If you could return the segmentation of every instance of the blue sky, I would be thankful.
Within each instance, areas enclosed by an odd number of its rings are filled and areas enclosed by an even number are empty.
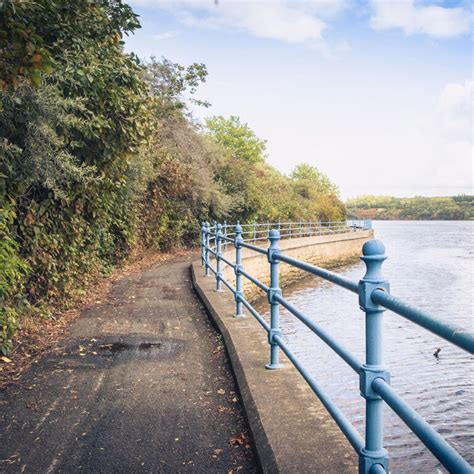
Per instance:
[[[212,103],[211,109],[193,109],[196,118],[212,115],[238,115],[261,137],[267,139],[268,161],[287,174],[298,163],[305,162],[315,165],[338,184],[344,198],[362,194],[425,195],[472,194],[473,173],[472,160],[473,113],[472,14],[469,3],[464,1],[360,0],[316,0],[300,1],[278,0],[219,0],[217,4],[212,0],[177,1],[133,0],[129,2],[140,16],[142,28],[126,41],[126,48],[144,58],[155,55],[186,65],[195,62],[205,62],[209,73],[207,82],[200,87],[197,96]]]

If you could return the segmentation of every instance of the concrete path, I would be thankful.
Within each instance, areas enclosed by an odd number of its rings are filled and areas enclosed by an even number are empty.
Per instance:
[[[255,457],[249,445],[247,426],[243,417],[239,398],[221,340],[210,324],[207,316],[191,289],[189,264],[196,255],[187,255],[156,266],[142,273],[129,276],[115,283],[106,302],[88,309],[73,323],[69,335],[52,352],[22,377],[20,386],[11,386],[0,393],[0,472],[21,472],[44,473],[67,472],[108,473],[163,472],[257,472]]]

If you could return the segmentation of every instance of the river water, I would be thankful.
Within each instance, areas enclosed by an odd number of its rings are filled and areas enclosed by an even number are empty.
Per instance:
[[[473,329],[473,300],[474,222],[434,221],[388,222],[375,221],[374,226],[376,237],[384,242],[388,257],[383,266],[384,275],[390,280],[392,294],[419,308]],[[474,358],[464,351],[444,342],[436,336],[395,314],[387,311],[384,317],[384,332],[385,364],[390,370],[394,389],[461,454],[474,466]],[[364,402],[359,393],[357,376],[340,358],[293,316],[282,309],[281,326],[284,338],[310,372],[362,434],[364,430]],[[284,296],[333,335],[356,355],[360,360],[364,360],[364,317],[358,306],[357,295],[314,277],[309,277],[284,289]],[[445,472],[435,458],[386,405],[385,410],[385,445],[390,455],[390,471],[396,473],[428,473]],[[361,262],[335,270],[346,277],[357,280],[363,276],[365,265]],[[438,358],[433,355],[440,348]],[[267,319],[269,314],[262,311]]]

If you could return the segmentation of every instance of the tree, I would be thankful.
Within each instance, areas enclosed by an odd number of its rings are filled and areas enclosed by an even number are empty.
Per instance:
[[[205,82],[208,74],[206,66],[201,63],[194,63],[186,67],[164,58],[159,62],[153,55],[147,63],[143,74],[143,78],[149,85],[150,92],[156,101],[155,114],[159,110],[160,117],[177,110],[186,110],[186,101],[185,94],[194,95],[199,85]],[[190,102],[207,108],[210,104],[206,101],[190,98]]]
[[[205,125],[207,134],[212,141],[223,147],[226,152],[233,158],[250,163],[265,162],[266,141],[257,137],[247,124],[242,124],[238,116],[230,116],[229,120],[222,116],[214,116],[205,120]]]
[[[308,164],[300,164],[295,167],[290,176],[301,191],[299,192],[308,194],[308,188],[310,187],[319,193],[339,195],[338,187],[324,174],[315,167]]]

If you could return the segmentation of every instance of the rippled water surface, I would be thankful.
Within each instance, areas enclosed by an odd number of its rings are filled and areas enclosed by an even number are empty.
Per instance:
[[[473,263],[474,259],[473,222],[374,222],[376,237],[385,243],[388,257],[384,265],[384,274],[390,280],[392,294],[402,298],[413,305],[473,329]],[[385,364],[391,370],[393,387],[414,408],[474,466],[474,422],[473,357],[399,316],[387,311],[384,317]],[[351,369],[300,322],[283,310],[281,324],[284,337],[290,346],[332,398],[362,433],[364,429],[364,402],[359,394],[357,377]],[[284,289],[284,296],[333,335],[363,361],[364,359],[364,314],[358,309],[357,295],[315,278],[311,277]],[[391,471],[395,473],[423,473],[444,472],[436,459],[396,416],[387,405],[385,411],[385,444],[390,454]],[[347,277],[357,280],[363,276],[365,267],[362,262],[336,270]],[[438,359],[433,355],[440,348]]]

